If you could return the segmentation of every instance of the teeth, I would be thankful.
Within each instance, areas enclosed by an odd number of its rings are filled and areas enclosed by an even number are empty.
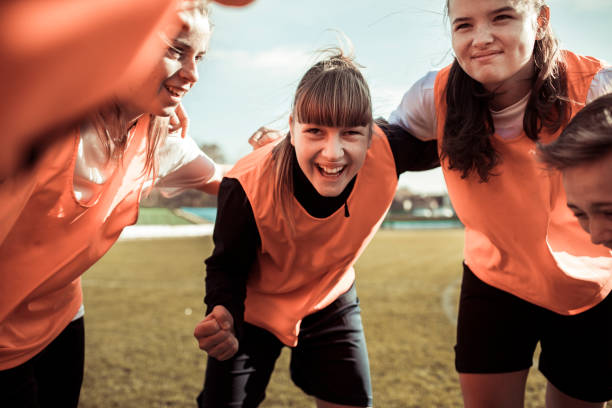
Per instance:
[[[181,97],[184,95],[185,91],[179,88],[174,87],[170,86],[166,86],[166,88],[173,96],[177,97]]]
[[[336,174],[342,171],[344,167],[345,166],[333,167],[328,167],[319,165],[319,166],[325,173],[330,174]]]

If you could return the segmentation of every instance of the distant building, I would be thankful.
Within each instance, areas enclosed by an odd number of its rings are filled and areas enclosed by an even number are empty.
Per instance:
[[[413,193],[408,189],[402,186],[397,192],[392,203],[388,217],[391,218],[403,219],[422,218],[446,219],[457,218],[453,209],[447,194],[427,195]]]

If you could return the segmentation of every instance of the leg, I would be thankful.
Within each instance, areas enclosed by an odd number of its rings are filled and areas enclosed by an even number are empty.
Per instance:
[[[58,337],[37,355],[22,365],[0,372],[0,393],[2,401],[7,407],[18,408],[43,408],[48,407],[77,408],[83,374],[84,338],[83,319],[81,318],[70,323]]]
[[[576,315],[567,316],[549,312],[541,341],[542,351],[540,356],[539,369],[548,380],[546,402],[548,408],[583,407],[605,407],[605,401],[612,400],[612,339],[612,293],[604,300],[592,308]]]
[[[307,394],[315,397],[319,408],[366,407],[372,406],[372,396],[369,363],[358,301],[354,287],[326,308],[303,319],[297,346],[292,350],[291,367],[292,381]]]
[[[7,370],[0,371],[0,396],[2,403],[9,407],[16,408],[40,408],[37,397],[38,393],[38,388],[31,360],[21,365]]]
[[[465,407],[469,408],[502,407],[523,408],[525,385],[529,368],[532,364],[533,355],[539,336],[539,319],[543,310],[508,293],[488,285],[475,276],[465,264],[461,291],[457,332],[456,359],[455,363],[459,376]]]
[[[208,358],[204,387],[197,399],[199,408],[255,408],[264,400],[266,388],[270,379],[276,361],[282,349],[283,345],[276,337],[264,329],[245,323],[243,336],[240,340],[240,346],[236,355],[232,358],[222,362],[212,358]]]
[[[38,399],[41,407],[54,407],[77,408],[83,379],[84,363],[84,321],[82,317],[71,322],[61,334],[44,350],[34,358],[34,364],[38,386]]]
[[[551,408],[606,408],[606,402],[588,402],[574,398],[562,392],[549,382],[548,381],[546,392],[546,407]]]
[[[525,386],[528,373],[528,368],[517,372],[493,374],[459,374],[459,378],[464,399],[464,406],[467,408],[523,408],[524,400]]]

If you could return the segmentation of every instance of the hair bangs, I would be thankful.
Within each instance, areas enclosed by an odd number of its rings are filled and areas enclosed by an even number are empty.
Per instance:
[[[348,76],[346,71],[332,69],[323,72],[309,84],[303,88],[295,102],[294,113],[298,121],[302,123],[318,124],[322,126],[339,127],[367,126],[371,124],[373,119],[371,109],[370,95],[369,90],[362,77],[358,78],[356,73],[352,72]]]

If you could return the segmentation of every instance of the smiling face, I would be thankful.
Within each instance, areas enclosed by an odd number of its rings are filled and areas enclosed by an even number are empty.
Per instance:
[[[169,116],[180,102],[182,98],[198,80],[197,65],[207,51],[211,31],[208,18],[195,9],[187,12],[180,13],[182,28],[176,37],[171,40],[164,39],[167,48],[165,53],[153,70],[140,81],[133,84],[118,95],[118,99],[127,112],[136,116],[147,113],[159,116]]]
[[[532,57],[536,38],[548,22],[548,8],[535,9],[534,1],[528,0],[448,0],[448,10],[452,35],[452,46],[458,62],[464,71],[471,77],[482,84],[488,91],[505,92],[511,91],[523,95],[529,90],[534,70],[534,65]]]
[[[295,149],[298,164],[305,175],[320,195],[328,197],[334,197],[340,195],[364,163],[371,140],[371,131],[369,126],[340,127],[319,126],[321,125],[301,123],[290,117],[291,142]]]
[[[591,241],[596,244],[600,244],[612,249],[612,150],[599,159],[574,166],[568,167],[562,171],[568,206],[576,216],[582,228],[591,235]]]

